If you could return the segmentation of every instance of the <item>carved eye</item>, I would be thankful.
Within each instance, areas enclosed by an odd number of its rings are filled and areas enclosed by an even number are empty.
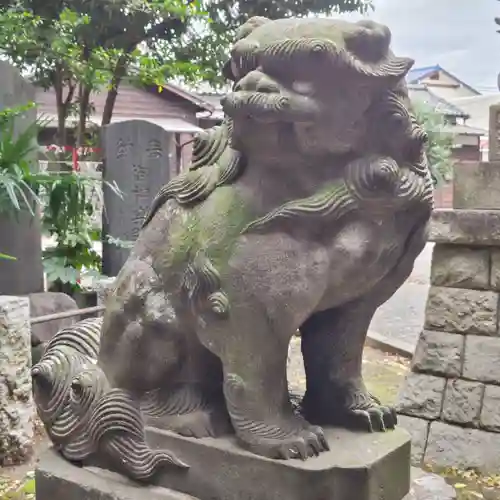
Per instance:
[[[294,81],[292,84],[292,89],[296,92],[303,95],[309,95],[313,93],[314,91],[314,86],[311,82],[303,81]]]
[[[72,382],[71,387],[71,389],[73,393],[76,397],[81,397],[83,393],[83,388],[80,382],[76,379]]]

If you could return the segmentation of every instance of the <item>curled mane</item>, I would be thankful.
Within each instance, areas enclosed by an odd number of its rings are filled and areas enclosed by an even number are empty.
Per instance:
[[[188,171],[180,174],[165,185],[155,197],[143,223],[142,228],[146,227],[158,211],[169,199],[173,199],[181,205],[187,206],[198,204],[208,197],[217,187],[231,183],[242,174],[245,166],[243,155],[231,147],[232,121],[227,118],[220,125],[199,134],[194,141],[192,162]]]

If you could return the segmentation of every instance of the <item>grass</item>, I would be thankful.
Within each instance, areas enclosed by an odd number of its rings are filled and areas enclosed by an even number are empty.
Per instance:
[[[35,482],[34,473],[30,472],[21,480],[14,481],[9,477],[0,477],[0,500],[26,500],[35,499]]]

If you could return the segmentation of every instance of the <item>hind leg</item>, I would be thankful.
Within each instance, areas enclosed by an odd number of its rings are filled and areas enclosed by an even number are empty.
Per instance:
[[[148,424],[164,429],[171,430],[187,437],[215,437],[233,432],[228,413],[226,407],[222,387],[223,383],[222,368],[220,360],[200,344],[197,338],[192,342],[184,369],[176,381],[149,393],[142,399],[141,408],[147,419]]]
[[[409,240],[404,255],[395,267],[370,293],[359,299],[343,306],[315,314],[301,327],[302,339],[302,350],[306,372],[307,388],[303,403],[304,415],[312,422],[324,425],[343,425],[351,427],[363,427],[369,430],[383,430],[394,427],[396,423],[396,412],[391,408],[383,405],[366,390],[362,375],[362,355],[367,331],[376,309],[393,295],[411,273],[415,259],[424,247],[427,240],[427,225],[419,226]]]

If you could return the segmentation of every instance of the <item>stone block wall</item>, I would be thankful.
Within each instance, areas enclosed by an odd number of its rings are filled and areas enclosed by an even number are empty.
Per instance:
[[[499,326],[500,272],[500,238],[497,211],[461,210],[437,210],[434,215],[431,231],[431,240],[435,242],[431,273],[431,284],[426,307],[425,323],[413,358],[411,370],[400,393],[398,402],[401,424],[412,434],[413,442],[412,460],[416,466],[424,463],[444,466],[471,467],[490,472],[500,470],[500,330]]]
[[[30,306],[28,297],[6,296],[0,296],[0,466],[8,466],[20,464],[28,460],[33,452],[35,408],[32,399],[31,364]]]

